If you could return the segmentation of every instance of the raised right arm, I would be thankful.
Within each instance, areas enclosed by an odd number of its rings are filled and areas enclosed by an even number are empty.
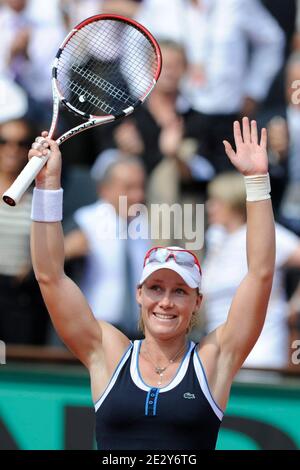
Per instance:
[[[113,342],[115,349],[112,354],[116,359],[112,358],[113,364],[117,361],[130,341],[112,326],[96,320],[93,315],[85,298],[78,287],[64,272],[64,237],[60,222],[34,222],[32,223],[31,242],[31,249],[33,268],[45,302],[53,323],[60,337],[68,347],[89,370],[92,365],[103,361],[106,345]],[[42,155],[42,152],[47,152],[46,147],[50,146],[51,153],[46,165],[39,174],[36,180],[37,189],[58,190],[61,186],[60,178],[61,168],[61,156],[58,146],[54,141],[47,138],[47,142],[33,144],[33,148],[29,153],[29,157]],[[43,136],[47,136],[46,132]]]

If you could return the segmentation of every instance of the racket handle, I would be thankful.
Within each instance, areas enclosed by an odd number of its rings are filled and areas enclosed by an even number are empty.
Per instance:
[[[32,157],[13,183],[3,195],[2,197],[4,202],[11,206],[15,206],[19,202],[23,195],[29,187],[37,175],[41,170],[47,161],[48,159],[48,155],[40,157]]]

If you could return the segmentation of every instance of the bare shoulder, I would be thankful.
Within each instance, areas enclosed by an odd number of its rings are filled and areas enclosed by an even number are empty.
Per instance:
[[[102,394],[108,385],[117,367],[125,353],[129,348],[131,344],[130,340],[118,329],[106,322],[98,320],[102,333],[102,339],[101,352],[93,362],[90,368],[90,372],[92,395],[95,402]]]
[[[119,330],[110,324],[102,321],[99,321],[102,331],[102,341],[103,353],[106,366],[110,372],[114,372],[114,371],[125,352],[129,347],[131,343],[127,336],[126,336]]]
[[[197,350],[198,354],[200,358],[206,374],[209,384],[213,382],[214,376],[217,372],[218,364],[220,356],[220,349],[218,341],[218,329],[216,329],[203,338],[199,344]]]
[[[223,411],[225,410],[228,400],[231,386],[233,379],[232,370],[230,366],[230,359],[225,357],[222,353],[220,345],[220,337],[222,334],[223,325],[222,325],[207,335],[198,346],[197,351],[203,366],[209,387],[212,395],[215,401]]]

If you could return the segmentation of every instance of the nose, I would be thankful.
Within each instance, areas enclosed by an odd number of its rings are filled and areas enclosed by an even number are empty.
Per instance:
[[[170,294],[166,292],[162,298],[159,303],[159,305],[162,309],[166,310],[174,307],[174,304]]]

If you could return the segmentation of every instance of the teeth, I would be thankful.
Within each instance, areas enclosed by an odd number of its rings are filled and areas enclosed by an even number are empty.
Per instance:
[[[173,315],[168,315],[164,314],[154,313],[155,316],[161,319],[172,319],[176,317]]]

